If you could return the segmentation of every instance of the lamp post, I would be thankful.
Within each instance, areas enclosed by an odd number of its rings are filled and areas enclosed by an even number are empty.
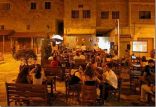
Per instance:
[[[4,54],[4,50],[5,42],[5,38],[3,34],[3,56]]]
[[[117,30],[118,42],[118,58],[120,58],[120,32],[119,29],[120,31],[119,26],[120,28],[119,23],[119,19],[117,19]]]

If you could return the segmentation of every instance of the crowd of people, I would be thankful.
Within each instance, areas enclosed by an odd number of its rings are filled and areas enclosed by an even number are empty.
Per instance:
[[[67,50],[59,51],[53,51],[50,57],[49,56],[49,61],[48,66],[55,67],[62,66],[60,67],[70,68],[71,73],[72,71],[75,73],[70,74],[71,76],[70,80],[68,81],[70,85],[78,84],[80,83],[81,84],[95,86],[100,89],[100,98],[104,98],[106,101],[109,95],[109,90],[114,90],[118,88],[118,80],[120,79],[120,75],[116,74],[115,70],[116,70],[118,66],[122,66],[122,63],[126,63],[127,61],[127,65],[130,66],[131,64],[131,56],[127,54],[123,59],[121,59],[117,58],[117,55],[112,56],[104,51],[100,50],[96,51],[96,50],[92,51],[82,50],[78,50],[65,49]],[[41,65],[36,63],[36,59],[34,59],[32,64],[26,64],[26,63],[25,59],[21,59],[21,64],[19,68],[19,73],[17,78],[16,83],[23,83],[30,84],[28,83],[35,84],[42,84],[45,80],[46,82],[46,77],[44,73],[44,70]],[[146,93],[150,93],[153,94],[153,92],[155,85],[155,79],[152,77],[155,77],[155,70],[154,68],[155,64],[153,60],[152,59],[148,61],[148,65],[145,65],[144,71],[142,77],[139,79],[142,80],[141,91],[141,101],[146,101]],[[81,64],[78,68],[76,67],[75,69],[76,61],[77,60],[81,60],[83,64],[85,61],[85,66]],[[143,61],[144,63],[144,60],[142,60],[141,65]],[[117,67],[116,68],[116,69],[113,68]]]

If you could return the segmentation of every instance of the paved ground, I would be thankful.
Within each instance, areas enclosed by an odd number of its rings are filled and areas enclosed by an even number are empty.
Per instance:
[[[18,73],[18,69],[20,62],[13,59],[11,55],[7,54],[6,56],[5,54],[5,63],[1,63],[0,66],[0,106],[6,106],[6,97],[5,86],[5,82],[8,82],[14,79],[16,79]],[[108,101],[105,102],[105,105],[110,106],[144,106],[148,104],[139,103],[139,94],[137,93],[132,92],[129,88],[129,76],[127,72],[127,70],[123,70],[121,76],[123,79],[124,80],[122,84],[121,100],[120,102],[116,101],[113,97]],[[75,103],[74,104],[70,102],[66,103],[65,98],[65,86],[64,82],[57,82],[57,88],[54,97],[52,99],[52,105],[57,106],[75,105],[79,105]]]

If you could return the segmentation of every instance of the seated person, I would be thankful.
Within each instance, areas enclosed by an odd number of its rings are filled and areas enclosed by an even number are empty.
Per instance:
[[[99,87],[100,91],[100,97],[103,98],[105,99],[103,100],[107,100],[108,96],[109,90],[116,89],[118,88],[118,80],[116,75],[112,70],[112,63],[111,62],[107,63],[105,67],[107,68],[105,68],[106,70],[103,74],[103,82],[105,83],[101,84],[100,85]],[[104,90],[103,92],[103,88],[105,88]],[[104,98],[103,96],[104,94]]]
[[[97,63],[94,57],[93,59],[92,57],[91,62],[91,67],[93,71],[96,71],[97,67]]]
[[[81,75],[79,70],[78,70],[74,71],[74,72],[71,76],[69,81],[69,85],[79,84],[81,80]]]
[[[80,54],[77,52],[75,56],[72,58],[75,60],[80,59]]]
[[[83,77],[82,79],[84,84],[87,85],[92,86],[96,86],[98,82],[99,84],[100,82],[100,81],[95,74],[91,66],[87,66]]]
[[[83,51],[80,56],[80,59],[85,60],[86,59]]]
[[[86,51],[86,46],[83,44],[82,43],[81,49],[82,51]]]
[[[19,70],[21,70],[18,75],[16,81],[16,83],[21,83],[28,84],[29,82],[28,77],[29,71],[29,67],[25,65],[26,66],[21,66],[23,67]]]
[[[26,64],[26,59],[24,58],[20,58],[20,62],[19,71],[20,73],[24,67],[28,67],[27,62]]]
[[[103,68],[101,67],[97,67],[96,72],[95,70],[95,75],[97,75],[98,79],[102,81],[103,79],[102,75],[103,73]]]
[[[32,84],[41,85],[42,85],[43,81],[47,80],[46,79],[43,69],[42,70],[41,65],[37,64],[36,63],[35,68],[32,69],[29,74],[29,79],[32,79],[29,81],[32,81]]]
[[[144,66],[148,65],[148,63],[145,56],[143,56],[140,62],[142,67],[146,67]]]
[[[29,58],[28,60],[29,64],[28,62],[29,70],[30,72],[34,67],[35,69],[36,62],[37,64],[37,59],[35,58]]]
[[[145,102],[147,101],[147,93],[153,94],[152,90],[153,88],[154,86],[155,88],[155,64],[154,60],[150,59],[148,62],[148,65],[145,66],[145,71],[144,69],[143,75],[141,79],[142,80],[141,91],[141,97],[140,101]]]
[[[58,61],[56,56],[52,58],[54,59],[51,61],[51,67],[58,67],[59,65],[59,61]]]

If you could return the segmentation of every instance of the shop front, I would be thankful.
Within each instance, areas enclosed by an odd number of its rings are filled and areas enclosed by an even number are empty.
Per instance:
[[[33,49],[36,53],[40,53],[41,49],[42,40],[47,34],[43,32],[16,32],[14,35],[10,36],[10,38],[12,42],[11,43],[13,49],[14,47],[15,51],[17,51],[23,49]]]

